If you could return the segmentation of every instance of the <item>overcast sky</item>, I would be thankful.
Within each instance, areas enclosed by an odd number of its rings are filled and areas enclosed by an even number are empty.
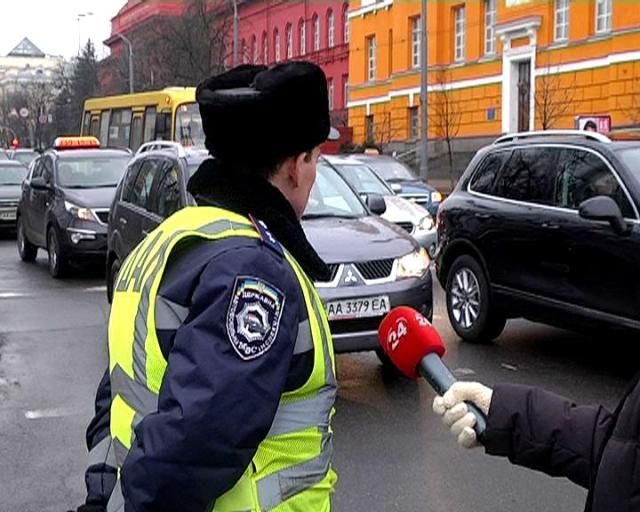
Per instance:
[[[89,37],[95,42],[98,56],[103,57],[107,48],[101,44],[110,35],[110,20],[126,2],[126,0],[0,0],[0,55],[6,55],[26,36],[46,54],[59,55],[69,58],[77,54],[79,37],[84,44]],[[87,16],[78,21],[78,14],[92,12],[93,16]]]

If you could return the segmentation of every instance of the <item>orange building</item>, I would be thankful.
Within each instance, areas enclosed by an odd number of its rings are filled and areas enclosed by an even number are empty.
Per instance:
[[[636,125],[640,120],[640,2],[631,0],[428,0],[428,66],[429,138],[443,138],[447,133],[458,138],[487,138],[506,132],[545,128],[573,128],[580,116],[600,116],[600,129],[606,129],[609,121],[614,129]],[[420,0],[357,0],[351,2],[350,20],[349,117],[356,143],[370,140],[380,143],[412,140],[419,138],[420,108],[420,66],[425,65],[420,53]]]

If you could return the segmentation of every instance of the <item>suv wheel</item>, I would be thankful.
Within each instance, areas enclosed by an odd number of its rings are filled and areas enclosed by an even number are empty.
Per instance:
[[[52,277],[57,278],[63,278],[66,272],[67,263],[60,244],[55,228],[50,227],[47,236],[47,243],[49,270]]]
[[[21,217],[18,217],[17,228],[17,243],[19,255],[20,259],[24,262],[34,262],[37,256],[37,247],[30,243],[27,238],[24,228],[23,222]]]
[[[491,341],[500,335],[504,329],[506,322],[504,315],[491,304],[489,285],[482,268],[474,257],[463,255],[456,259],[450,269],[446,284],[446,293],[447,309],[450,322],[455,331],[463,340],[471,342],[487,342]]]
[[[108,301],[110,305],[112,302],[114,293],[118,274],[120,270],[121,265],[119,260],[116,257],[108,269],[107,280],[107,289]]]

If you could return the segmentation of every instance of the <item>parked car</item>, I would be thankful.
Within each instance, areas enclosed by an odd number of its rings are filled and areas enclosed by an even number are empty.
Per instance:
[[[9,160],[9,157],[5,150],[1,149],[0,150],[0,160]]]
[[[22,148],[24,149],[18,149],[12,150],[8,153],[8,157],[12,160],[16,161],[22,164],[27,168],[31,163],[40,154],[33,149]]]
[[[452,194],[442,205],[438,217],[439,245],[437,259],[437,276],[446,291],[447,310],[453,328],[462,339],[470,341],[489,341],[501,334],[507,318],[521,317],[569,328],[619,327],[640,330],[640,142],[616,141],[597,133],[566,131],[546,131],[504,136],[475,156]]]
[[[19,255],[24,262],[35,261],[39,247],[47,250],[50,274],[56,278],[64,276],[70,263],[83,260],[103,260],[106,253],[106,231],[109,209],[118,183],[132,155],[127,150],[100,149],[98,140],[92,137],[61,137],[56,140],[54,148],[46,151],[32,163],[29,174],[23,184],[17,214],[17,238]]]
[[[373,212],[381,213],[385,210],[384,198],[371,194],[365,203],[340,175],[325,162],[319,162],[316,180],[302,223],[309,240],[332,270],[329,281],[315,283],[327,308],[336,350],[340,352],[378,349],[377,328],[384,314],[397,305],[411,305],[431,319],[432,311],[430,261],[426,252],[402,229],[378,217]],[[168,215],[194,201],[186,192],[185,186],[192,169],[187,156],[181,157],[179,151],[146,151],[132,162],[116,194],[109,224],[109,258],[112,263],[108,286],[110,294],[122,261],[135,246]],[[131,184],[144,182],[146,193],[141,193]],[[164,178],[171,172],[170,180]],[[164,197],[174,198],[167,202]]]
[[[378,155],[354,154],[352,156],[374,169],[393,189],[398,195],[425,207],[434,218],[437,214],[438,208],[442,200],[442,194],[433,187],[424,182],[416,175],[412,169],[402,162],[388,155]]]
[[[0,160],[0,230],[4,231],[9,230],[13,231],[16,227],[17,208],[19,199],[21,194],[21,185],[27,174],[28,170],[20,163],[8,160]]]
[[[353,189],[365,199],[369,194],[376,194],[384,197],[386,205],[386,210],[381,217],[399,226],[412,235],[420,245],[429,251],[430,255],[435,254],[436,242],[436,233],[434,219],[427,210],[421,206],[404,198],[397,196],[388,184],[375,173],[370,167],[356,159],[347,156],[339,157],[326,155],[322,157],[325,162],[336,170],[350,184]]]

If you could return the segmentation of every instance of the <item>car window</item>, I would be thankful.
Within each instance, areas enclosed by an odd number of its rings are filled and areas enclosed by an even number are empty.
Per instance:
[[[53,164],[50,157],[43,157],[43,167],[42,176],[47,184],[53,184]]]
[[[509,199],[545,205],[554,205],[554,189],[557,173],[557,159],[563,148],[551,147],[531,147],[527,148],[515,149],[508,160],[498,178],[496,190],[497,195]]]
[[[7,185],[20,185],[25,178],[28,171],[24,166],[20,165],[4,165],[0,162],[0,186]]]
[[[138,173],[143,162],[138,161],[128,166],[124,180],[121,199],[126,202],[130,203],[134,203],[135,201],[134,187]]]
[[[334,165],[341,173],[341,174],[356,191],[361,194],[369,194],[390,195],[394,194],[380,180],[371,169],[364,165],[344,164]]]
[[[160,166],[160,162],[156,159],[148,159],[143,162],[134,182],[133,181],[131,203],[136,205],[149,211],[151,211],[151,203],[150,199],[154,177]]]
[[[130,157],[124,154],[121,156],[69,156],[59,159],[56,171],[57,184],[62,187],[71,188],[108,188],[117,186],[125,171]]]
[[[488,154],[482,161],[474,174],[470,183],[470,189],[475,192],[492,195],[496,193],[495,184],[496,186],[496,179],[503,165],[510,154],[507,150]]]
[[[625,218],[635,218],[635,213],[620,183],[602,158],[594,153],[578,149],[564,149],[558,163],[559,172],[555,189],[555,206],[577,210],[582,202],[592,197],[604,195],[612,198],[619,206]]]
[[[162,218],[168,217],[181,207],[180,180],[180,176],[177,163],[170,161],[164,168],[157,186],[154,186],[150,203],[150,210]]]
[[[43,165],[44,157],[37,159],[34,164],[32,172],[30,178],[31,179],[42,176],[43,169],[44,169]]]
[[[319,163],[317,167],[317,176],[316,181],[312,189],[309,200],[303,218],[324,217],[360,217],[365,215],[366,211],[362,203],[357,195],[347,184],[334,169],[323,163]]]
[[[372,158],[366,160],[366,163],[376,171],[385,181],[412,181],[417,180],[417,178],[410,168],[398,161],[394,160]]]

